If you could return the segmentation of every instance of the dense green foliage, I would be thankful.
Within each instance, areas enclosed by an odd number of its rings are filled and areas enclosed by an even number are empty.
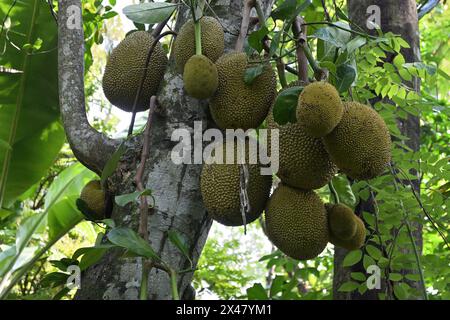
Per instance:
[[[288,27],[297,8],[308,23],[308,43],[320,66],[329,69],[329,79],[344,99],[369,104],[378,96],[383,99],[372,104],[387,124],[393,140],[392,165],[384,175],[371,180],[354,182],[341,173],[332,180],[341,202],[353,208],[362,200],[374,199],[374,213],[364,212],[362,217],[368,229],[365,247],[348,253],[344,260],[344,269],[361,262],[366,272],[369,265],[379,265],[383,279],[390,279],[396,299],[428,298],[433,299],[450,299],[450,247],[450,215],[450,130],[450,59],[449,31],[450,12],[447,5],[441,4],[419,21],[421,62],[407,64],[401,52],[410,45],[393,33],[379,33],[378,37],[348,31],[349,23],[344,2],[325,1],[334,26],[326,22],[321,0],[308,1],[278,0],[264,27],[250,34],[245,50],[254,55],[262,52],[261,38],[268,37],[271,41],[270,51],[277,54],[285,65],[295,66],[296,58],[292,31]],[[6,0],[0,6],[0,298],[18,299],[71,298],[74,292],[63,287],[68,276],[67,265],[78,264],[83,270],[100,259],[111,245],[123,247],[137,255],[154,258],[155,252],[130,230],[117,228],[107,236],[111,244],[104,246],[98,245],[98,241],[114,223],[107,220],[100,224],[85,221],[75,204],[82,187],[96,176],[77,162],[67,144],[59,117],[57,76],[56,25],[47,2],[42,0],[22,1]],[[319,257],[303,263],[287,257],[262,238],[262,224],[253,223],[245,236],[241,227],[228,232],[216,226],[207,241],[194,276],[194,285],[199,297],[265,299],[333,299],[333,256],[334,248],[330,243]],[[108,134],[118,134],[118,119],[101,93],[101,73],[112,42],[122,37],[114,9],[116,1],[85,0],[82,4],[86,45],[85,62],[86,98],[89,108],[98,111],[88,114],[95,127]],[[399,130],[398,119],[406,119],[411,116],[420,117],[420,149],[414,152],[408,145],[408,138]],[[343,292],[366,292],[367,273],[353,272],[350,280],[337,289]],[[295,113],[286,106],[280,105],[273,115],[284,121],[295,121]],[[119,205],[134,201],[144,193],[132,193],[115,200]],[[183,239],[174,232],[168,239],[185,254]],[[331,190],[326,186],[317,191],[324,201],[333,202]],[[298,78],[287,72],[277,88]],[[420,229],[423,233],[423,249],[413,237]],[[420,78],[420,92],[414,92],[411,82]],[[168,42],[163,42],[163,48],[168,52]],[[393,58],[391,63],[383,61],[388,56]],[[277,61],[270,59],[274,70]],[[52,2],[57,13],[57,1]],[[417,185],[420,193],[411,186]],[[420,284],[423,278],[425,291]],[[257,67],[250,71],[259,73]],[[308,72],[313,77],[314,69]]]

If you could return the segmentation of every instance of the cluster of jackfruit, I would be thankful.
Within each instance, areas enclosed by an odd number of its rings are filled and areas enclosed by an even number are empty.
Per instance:
[[[272,109],[267,118],[268,129],[279,129],[279,170],[277,174],[282,182],[270,198],[265,212],[266,232],[269,238],[282,252],[296,259],[309,259],[318,255],[325,247],[328,241],[337,246],[350,250],[359,249],[364,243],[366,233],[364,223],[350,208],[342,204],[324,205],[313,190],[320,188],[329,183],[338,170],[355,179],[368,179],[376,177],[384,171],[390,160],[391,141],[388,129],[382,118],[370,107],[354,102],[342,102],[338,92],[332,85],[325,82],[315,82],[306,86],[299,95],[296,113],[297,122],[280,125],[274,121]],[[294,83],[288,87],[300,85]]]
[[[212,17],[204,16],[199,19],[198,23],[200,30],[201,54],[196,53],[195,23],[193,19],[188,20],[181,28],[175,41],[174,46],[174,51],[175,61],[179,72],[183,74],[183,79],[184,87],[188,95],[198,99],[205,99],[209,98],[216,92],[218,85],[218,72],[215,63],[218,58],[223,54],[224,48],[224,33],[219,21]]]
[[[223,53],[224,35],[219,23],[213,18],[204,16],[201,20],[201,42],[202,52],[205,57],[199,57],[195,55],[194,23],[190,20],[181,29],[176,41],[174,52],[179,71],[183,70],[184,87],[187,93],[196,98],[210,98],[209,109],[213,120],[220,129],[256,129],[265,119],[274,100],[276,91],[276,79],[274,71],[269,63],[262,65],[262,72],[252,81],[245,81],[246,71],[260,63],[249,58],[244,52],[233,52]],[[249,206],[245,217],[242,217],[241,207],[242,203],[241,184],[244,166],[236,162],[230,163],[208,163],[212,159],[207,159],[202,171],[201,178],[201,191],[204,204],[210,217],[222,224],[230,226],[237,226],[244,225],[253,221],[260,217],[268,201],[272,184],[272,175],[261,175],[261,166],[259,162],[249,164],[249,160],[245,161],[248,171],[248,186],[247,191]],[[249,157],[248,142],[245,146],[246,157]],[[235,140],[233,148],[237,150],[237,144]],[[226,149],[224,144],[218,148]]]
[[[129,112],[133,111],[135,100],[140,88],[143,77],[144,77],[143,85],[136,103],[135,112],[144,111],[148,109],[151,96],[156,94],[164,74],[168,61],[167,56],[159,42],[154,47],[147,67],[148,54],[154,43],[154,39],[147,31],[136,31],[126,36],[112,52],[107,62],[102,82],[103,90],[106,97],[112,104],[125,111]]]

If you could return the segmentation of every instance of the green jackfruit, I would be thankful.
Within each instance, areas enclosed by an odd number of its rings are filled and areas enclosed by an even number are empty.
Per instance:
[[[313,82],[304,88],[299,97],[297,109],[297,117],[298,121],[304,128],[308,134],[316,138],[325,136],[332,131],[341,120],[343,112],[343,105],[338,92],[337,91],[334,86],[326,82]]]
[[[218,75],[216,66],[206,57],[202,55],[194,55],[185,64],[183,76],[184,86],[187,93],[191,96],[198,99],[205,99],[211,97],[217,89],[218,83]]]
[[[267,117],[267,125],[268,129],[277,129],[279,130],[279,138],[278,142],[279,154],[279,169],[277,175],[284,183],[290,186],[307,190],[320,188],[327,184],[337,172],[337,168],[330,158],[323,145],[322,141],[307,134],[302,126],[298,123],[288,123],[284,125],[280,125],[275,122],[273,115],[273,106]],[[268,131],[269,151],[271,146],[270,131]]]
[[[390,161],[391,157],[391,141],[389,131],[385,123],[376,111],[365,105],[355,102],[344,103],[344,113],[341,121],[331,133],[323,138],[324,144],[332,159],[341,170],[353,179],[364,180],[373,178],[383,173]]]
[[[94,215],[95,220],[99,220],[104,219],[105,215],[105,194],[101,187],[100,180],[92,180],[84,186],[82,190],[80,195],[80,199],[84,201],[89,209]]]
[[[202,54],[209,58],[212,62],[216,62],[219,57],[223,54],[224,48],[224,33],[222,27],[218,21],[214,17],[203,16],[200,20],[201,32]],[[174,43],[174,55],[177,68],[180,73],[183,72],[186,62],[196,53],[195,46],[195,38],[194,23],[192,19],[190,19],[182,26]]]
[[[354,213],[352,209],[347,206],[343,204],[326,204],[330,233],[338,239],[347,240],[351,239],[355,234],[357,230],[357,224],[356,219],[357,217]]]
[[[154,38],[148,33],[144,31],[137,31],[127,36],[112,52],[107,63],[103,77],[102,85],[105,96],[112,104],[125,111],[132,112],[135,97],[140,86],[143,72],[145,68],[148,52],[154,42]],[[168,60],[159,42],[155,47],[151,56],[143,86],[140,96],[136,106],[136,111],[143,111],[148,109],[151,96],[156,94],[164,75]]]
[[[218,73],[219,82],[218,89],[210,101],[210,109],[213,120],[215,121],[219,128],[242,129],[257,128],[264,120],[276,95],[276,80],[274,72],[269,65],[264,66],[265,70],[248,86],[244,81],[244,75],[249,64],[245,53],[232,52],[224,55],[216,62]]]
[[[319,255],[325,248],[329,240],[327,216],[324,205],[319,196],[313,191],[304,191],[296,189],[280,184],[274,192],[268,202],[265,213],[265,219],[266,229],[269,239],[283,252],[287,255],[295,259],[302,260],[312,259]]]
[[[331,233],[330,234],[330,243],[334,244],[334,245],[351,251],[352,250],[356,250],[360,248],[364,245],[366,235],[366,231],[364,223],[358,216],[354,215],[354,218],[356,222],[356,231],[353,237],[347,240],[340,239],[336,236]]]
[[[229,144],[217,144],[215,150],[222,150],[223,158],[222,164],[212,163],[212,156],[206,160],[202,170],[200,183],[202,196],[204,204],[211,218],[222,224],[229,226],[238,226],[243,225],[243,221],[240,208],[240,166],[237,162],[237,148],[238,144],[234,142],[234,160],[233,164],[225,163],[227,146]],[[250,211],[246,217],[246,223],[250,223],[258,218],[261,214],[269,197],[272,181],[272,175],[261,175],[260,170],[261,166],[257,164],[248,164],[249,178],[249,186],[247,192],[250,204]],[[246,163],[249,163],[249,149],[247,142],[246,151]],[[213,156],[217,155],[214,152]]]

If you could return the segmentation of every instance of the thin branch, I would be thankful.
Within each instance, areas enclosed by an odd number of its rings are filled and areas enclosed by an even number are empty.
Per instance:
[[[138,191],[143,192],[145,189],[143,179],[146,161],[149,155],[151,126],[154,112],[156,105],[156,96],[152,96],[150,99],[150,105],[146,128],[144,132],[143,147],[141,154],[141,160],[135,176],[135,180]],[[140,209],[139,230],[139,234],[147,243],[149,238],[148,231],[148,223],[149,207],[146,195],[141,195],[140,200]],[[149,271],[150,273],[151,267],[149,261],[143,259],[142,268],[142,272],[140,294],[140,300],[147,300],[148,290],[147,286]]]
[[[325,0],[321,0],[322,6],[324,10],[324,14],[327,21],[331,22],[331,18],[329,14],[328,10],[325,3]]]
[[[152,96],[150,99],[150,105],[146,128],[144,132],[143,149],[142,148],[140,163],[136,173],[135,180],[137,187],[138,191],[143,192],[145,189],[143,179],[145,169],[145,165],[148,158],[150,147],[151,125],[155,108],[156,108],[156,96]],[[140,198],[140,213],[139,232],[144,240],[148,241],[148,221],[149,207],[147,199],[147,196],[143,195]]]
[[[308,83],[308,61],[304,51],[302,47],[307,43],[306,34],[306,25],[304,25],[305,21],[302,17],[296,17],[293,23],[292,28],[293,33],[295,38],[296,45],[296,49],[298,68],[298,79],[304,83]]]
[[[254,4],[254,0],[245,0],[243,7],[242,15],[242,19],[240,31],[238,38],[235,45],[235,51],[238,52],[242,52],[244,47],[245,37],[246,39],[249,27],[250,17],[251,10]]]
[[[438,227],[434,221],[434,220],[425,208],[420,198],[417,194],[413,187],[410,188],[415,198],[426,217],[428,218],[432,226],[438,233],[441,237],[446,245],[450,250],[450,245],[447,240],[446,237]],[[398,169],[405,179],[409,181],[410,185],[412,185],[411,181],[407,176],[401,169],[402,168],[398,168]],[[395,171],[393,165],[391,164],[390,166],[391,170],[391,174],[393,175],[395,179],[397,179]]]
[[[132,112],[132,116],[129,127],[128,132],[128,137],[129,137],[133,134],[133,130],[135,121],[137,104],[143,88],[147,74],[148,68],[151,58],[153,52],[156,46],[159,42],[159,40],[167,35],[172,35],[176,37],[177,33],[172,31],[167,31],[155,37],[153,42],[148,52],[144,68],[143,69],[143,73],[141,77],[140,85],[136,93],[135,98],[133,104]]]

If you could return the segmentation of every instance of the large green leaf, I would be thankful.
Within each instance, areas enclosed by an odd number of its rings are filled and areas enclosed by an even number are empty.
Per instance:
[[[83,215],[79,211],[76,205],[76,201],[80,194],[82,189],[88,182],[96,177],[95,173],[82,166],[79,162],[63,170],[50,186],[46,196],[45,203],[46,208],[50,205],[62,190],[64,190],[63,194],[53,206],[49,209],[47,220],[49,236],[49,241],[60,237],[68,232],[83,219]]]
[[[38,0],[22,1],[5,0],[0,3],[0,21],[7,21],[0,35],[0,48],[5,51],[0,55],[0,66],[15,70],[15,73],[0,73],[0,139],[13,149],[0,148],[0,201],[3,206],[9,206],[13,200],[39,180],[53,162],[64,141],[64,134],[59,122],[57,74],[57,32],[56,25],[46,2]],[[5,19],[9,11],[9,17]]]

